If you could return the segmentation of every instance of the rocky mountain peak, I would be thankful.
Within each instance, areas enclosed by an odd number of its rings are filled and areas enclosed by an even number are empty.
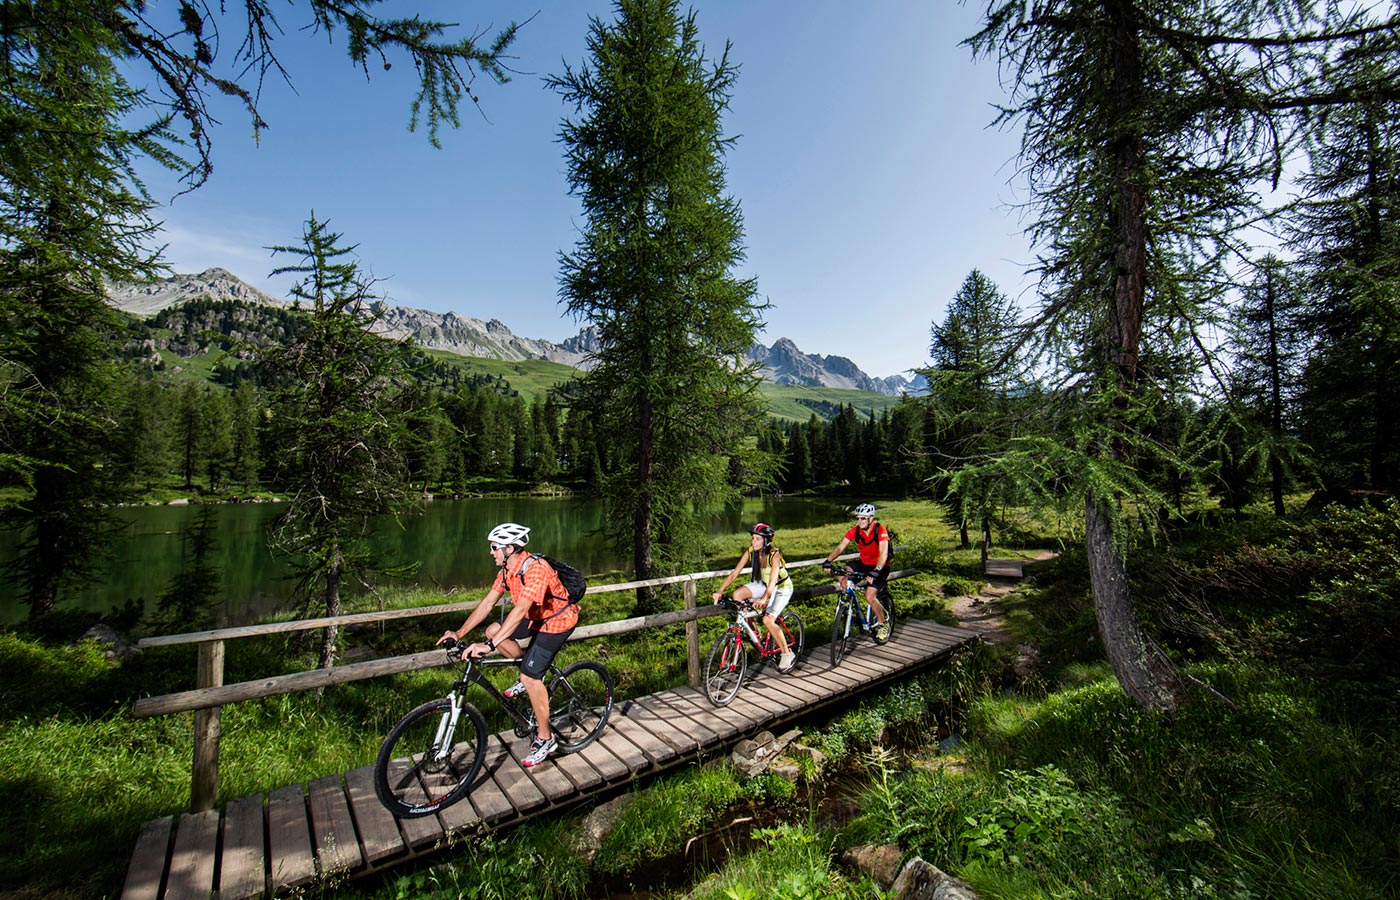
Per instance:
[[[517,336],[499,319],[482,320],[451,312],[444,313],[380,304],[375,309],[383,314],[377,330],[391,337],[411,336],[421,346],[471,356],[510,360],[539,358],[587,369],[600,344],[596,330],[590,326],[560,344]],[[775,383],[846,388],[895,395],[927,389],[921,377],[912,382],[900,375],[872,379],[847,357],[805,354],[788,337],[780,337],[769,348],[756,343],[747,355],[760,364],[760,374]],[[198,274],[180,274],[145,284],[109,284],[108,295],[114,307],[147,318],[166,308],[201,298],[238,300],[248,304],[284,307],[290,305],[249,285],[227,270],[216,266]]]

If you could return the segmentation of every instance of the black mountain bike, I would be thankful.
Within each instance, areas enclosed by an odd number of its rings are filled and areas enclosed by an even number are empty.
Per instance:
[[[835,668],[863,631],[878,644],[886,644],[892,635],[895,625],[895,606],[893,597],[885,585],[880,588],[877,598],[885,613],[885,629],[881,633],[879,620],[873,608],[866,602],[864,588],[871,577],[854,571],[847,566],[838,567],[826,562],[822,567],[837,575],[846,575],[846,586],[844,590],[838,589],[836,613],[833,623],[830,650],[831,666]]]
[[[374,785],[380,801],[398,817],[409,818],[430,815],[464,798],[471,789],[483,766],[488,738],[485,719],[480,710],[466,699],[467,686],[475,682],[511,716],[516,736],[525,737],[536,734],[536,718],[525,693],[509,699],[483,675],[483,668],[519,665],[519,660],[498,658],[489,660],[462,658],[458,641],[447,642],[448,662],[461,665],[460,673],[446,696],[423,704],[405,715],[389,732],[380,748],[374,767]],[[614,686],[611,675],[600,662],[588,660],[573,663],[562,670],[551,664],[547,674],[550,703],[550,727],[558,743],[558,753],[578,752],[599,737],[612,711]]]

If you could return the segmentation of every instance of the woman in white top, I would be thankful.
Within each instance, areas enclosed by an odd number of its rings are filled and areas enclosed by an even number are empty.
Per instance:
[[[772,542],[775,532],[771,526],[759,522],[750,531],[752,538],[750,546],[745,549],[736,565],[713,595],[713,602],[718,605],[726,588],[739,577],[740,573],[752,562],[752,580],[736,589],[733,595],[734,602],[742,604],[750,600],[755,608],[763,610],[763,623],[781,651],[777,670],[784,673],[791,671],[795,663],[795,656],[788,644],[784,632],[776,625],[776,617],[782,613],[793,593],[793,582],[784,564],[781,552]]]

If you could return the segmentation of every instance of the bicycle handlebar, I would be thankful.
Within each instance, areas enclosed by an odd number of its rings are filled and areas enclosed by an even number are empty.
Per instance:
[[[837,576],[845,576],[849,578],[858,578],[867,583],[872,583],[875,577],[875,573],[858,572],[847,565],[838,566],[831,562],[827,561],[822,563],[822,568]]]

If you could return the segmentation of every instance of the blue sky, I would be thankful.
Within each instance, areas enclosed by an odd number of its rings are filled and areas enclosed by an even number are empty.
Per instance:
[[[740,70],[725,131],[740,138],[727,157],[729,188],[745,215],[747,258],[739,274],[756,276],[760,295],[770,302],[762,343],[790,337],[804,352],[848,356],[870,375],[889,376],[927,363],[930,330],[970,270],[978,267],[1023,305],[1031,302],[1031,285],[1022,272],[1032,260],[1015,205],[1025,200],[1014,177],[1018,135],[989,127],[1001,94],[994,62],[975,62],[959,42],[977,29],[981,5],[921,0],[873,0],[869,3],[701,0],[693,5],[707,54],[718,55],[727,39]],[[221,266],[279,297],[288,284],[267,275],[278,264],[263,247],[295,242],[311,209],[346,237],[391,303],[502,321],[517,335],[560,341],[582,328],[558,300],[559,252],[573,247],[585,222],[567,187],[558,130],[568,108],[543,86],[543,76],[584,63],[588,15],[612,21],[612,4],[593,0],[531,3],[390,0],[385,8],[399,15],[415,9],[475,31],[531,18],[513,48],[514,80],[503,86],[477,82],[483,114],[466,107],[461,129],[443,131],[441,151],[407,126],[416,78],[407,60],[367,80],[325,36],[306,33],[300,6],[277,7],[285,33],[277,49],[293,83],[269,80],[263,89],[262,113],[271,126],[255,145],[247,118],[235,105],[220,106],[212,179],[204,187],[161,207],[167,261],[177,273]],[[179,188],[171,178],[147,171],[147,181],[157,199],[168,200]],[[240,35],[225,33],[222,60],[228,64]]]

